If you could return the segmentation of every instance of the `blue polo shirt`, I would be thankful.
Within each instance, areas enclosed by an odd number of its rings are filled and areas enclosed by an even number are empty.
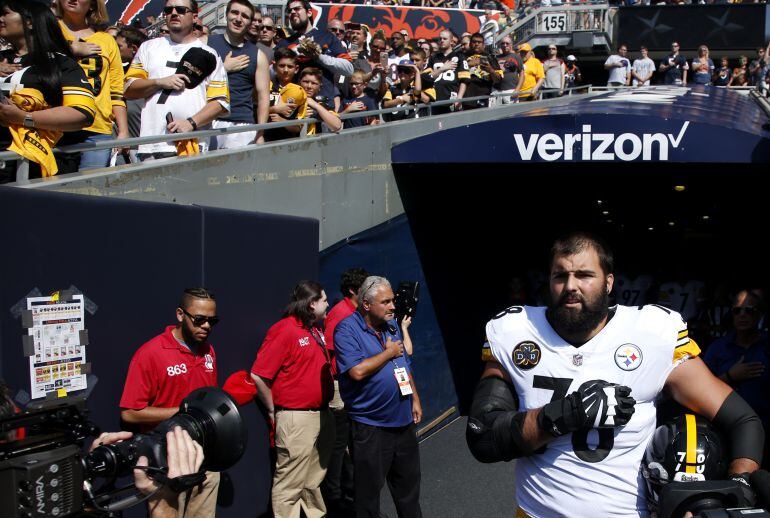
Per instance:
[[[387,362],[380,370],[361,381],[351,379],[348,371],[366,359],[381,353],[388,338],[394,341],[402,339],[399,328],[395,320],[388,323],[387,329],[378,335],[373,329],[369,328],[359,312],[355,312],[338,324],[334,333],[334,342],[339,378],[340,395],[345,403],[345,409],[352,420],[370,425],[384,427],[397,427],[409,425],[413,422],[411,396],[402,396],[394,374],[395,367],[405,367],[411,377],[410,362],[405,355]]]
[[[757,413],[765,425],[770,424],[770,400],[767,395],[770,384],[770,359],[767,355],[770,351],[770,337],[763,332],[759,340],[746,349],[735,343],[735,332],[733,331],[712,343],[708,348],[703,361],[717,377],[726,372],[742,358],[745,363],[756,362],[763,362],[765,369],[762,375],[733,385],[735,390]]]

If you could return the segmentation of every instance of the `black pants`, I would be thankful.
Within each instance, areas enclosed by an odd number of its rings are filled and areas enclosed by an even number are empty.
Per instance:
[[[420,469],[419,450],[414,423],[404,427],[388,428],[368,425],[351,420],[352,450],[355,481],[355,505],[357,518],[379,518],[380,492],[386,480],[392,496],[399,518],[422,518],[419,502],[420,484]]]
[[[348,497],[352,499],[354,494],[353,479],[353,466],[348,451],[348,444],[350,437],[347,412],[343,409],[331,410],[334,417],[336,433],[334,447],[325,478],[321,487],[327,506],[330,501],[338,501]]]

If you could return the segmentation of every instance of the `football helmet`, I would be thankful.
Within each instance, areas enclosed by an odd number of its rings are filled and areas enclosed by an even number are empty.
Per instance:
[[[690,482],[725,479],[727,468],[727,457],[725,449],[718,433],[708,420],[701,416],[693,414],[685,414],[676,418],[671,422],[658,427],[646,449],[641,468],[647,487],[647,499],[651,511],[658,510],[660,502],[660,492],[665,485],[671,482]]]

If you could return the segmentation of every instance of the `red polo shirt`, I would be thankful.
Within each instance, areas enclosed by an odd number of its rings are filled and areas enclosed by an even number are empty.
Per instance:
[[[337,324],[355,312],[355,306],[348,298],[344,298],[339,302],[329,311],[325,320],[325,340],[327,349],[333,353],[335,348],[333,338],[335,329]],[[336,358],[332,356],[332,371],[335,376],[338,374]]]
[[[201,354],[194,354],[174,338],[172,331],[175,326],[169,326],[162,334],[155,337],[140,347],[135,353],[130,363],[120,405],[122,409],[140,410],[149,406],[165,408],[178,407],[186,396],[195,389],[208,386],[217,386],[217,373],[215,352],[212,345],[207,343],[200,350]]]
[[[339,322],[340,322],[352,314],[356,309],[352,302],[348,298],[344,298],[339,302],[329,311],[325,320],[325,339],[327,348],[332,351],[335,349],[333,341],[334,330]]]
[[[300,321],[294,317],[285,317],[270,328],[251,368],[252,373],[272,382],[272,393],[274,405],[289,409],[303,409],[318,408],[328,404],[333,395],[333,382],[331,368],[320,331],[313,332],[303,327]]]

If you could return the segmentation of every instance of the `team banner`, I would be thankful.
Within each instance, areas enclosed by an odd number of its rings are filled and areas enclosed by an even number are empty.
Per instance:
[[[767,40],[765,30],[767,7],[763,4],[726,4],[724,5],[659,6],[637,6],[620,8],[618,14],[618,40],[628,45],[630,49],[637,49],[644,44],[650,51],[670,50],[671,41],[678,41],[683,49],[697,49],[699,45],[706,44],[711,50],[720,49],[730,50],[751,49],[765,45]]]
[[[320,12],[317,23],[318,27],[325,28],[328,20],[339,19],[345,22],[349,21],[368,25],[371,34],[381,29],[387,37],[395,31],[407,30],[410,39],[431,38],[437,37],[442,30],[448,29],[459,35],[465,32],[478,32],[481,26],[479,18],[485,12],[481,10],[468,10],[413,7],[395,7],[341,4],[313,4]]]
[[[485,13],[481,10],[470,10],[411,7],[394,7],[359,5],[312,3],[314,25],[320,28],[325,28],[329,19],[336,19],[365,24],[369,27],[371,33],[381,30],[388,36],[395,31],[406,30],[412,39],[439,37],[440,30],[449,29],[457,34],[478,32],[481,27],[479,17]],[[107,7],[110,17],[111,23],[120,22],[128,24],[137,17],[143,21],[148,16],[160,17],[165,0],[107,0]]]

